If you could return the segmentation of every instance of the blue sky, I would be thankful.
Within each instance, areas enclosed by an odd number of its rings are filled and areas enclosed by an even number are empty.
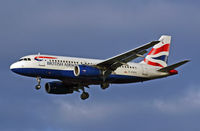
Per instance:
[[[200,105],[199,59],[200,10],[200,2],[196,0],[189,1],[155,0],[112,0],[108,1],[104,0],[98,1],[97,0],[87,1],[78,0],[74,1],[64,0],[42,0],[0,0],[0,42],[1,46],[0,51],[1,65],[0,72],[1,80],[0,103],[0,130],[45,130],[49,131],[56,130],[78,131],[87,130],[92,130],[96,131],[105,130],[128,130],[143,131],[150,130],[175,131],[180,130],[185,131],[192,130],[190,131],[200,130]],[[169,59],[169,64],[186,59],[191,59],[191,62],[178,69],[179,75],[163,79],[141,83],[121,85],[113,85],[106,90],[102,90],[97,86],[91,86],[92,88],[88,90],[90,94],[90,98],[85,101],[80,100],[79,93],[64,96],[50,95],[45,92],[44,88],[38,91],[33,88],[36,84],[36,79],[16,75],[9,70],[10,65],[24,55],[35,54],[39,52],[43,54],[84,57],[105,59],[113,56],[159,38],[163,34],[172,35],[172,40],[171,51]],[[42,80],[43,85],[47,82],[52,80]]]

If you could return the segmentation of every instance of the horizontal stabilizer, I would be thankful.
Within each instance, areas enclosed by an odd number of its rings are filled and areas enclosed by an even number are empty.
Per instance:
[[[183,61],[182,61],[172,65],[159,69],[158,71],[163,72],[169,72],[169,71],[174,69],[190,61],[191,60],[185,60]]]

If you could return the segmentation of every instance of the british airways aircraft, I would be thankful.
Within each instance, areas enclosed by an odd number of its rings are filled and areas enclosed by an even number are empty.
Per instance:
[[[75,91],[80,92],[81,89],[82,91],[80,98],[84,100],[88,98],[89,94],[85,91],[85,87],[89,88],[89,85],[100,85],[101,88],[104,89],[108,88],[110,84],[121,84],[128,83],[141,82],[161,78],[170,76],[178,74],[178,71],[174,69],[190,61],[189,60],[185,60],[169,66],[167,64],[168,59],[171,40],[171,36],[164,35],[157,41],[153,41],[149,43],[134,49],[110,58],[105,60],[91,59],[71,57],[56,56],[48,55],[40,55],[42,54],[24,56],[18,61],[11,65],[10,68],[15,73],[22,75],[36,78],[38,83],[35,87],[37,90],[41,88],[40,81],[41,83],[41,78],[55,79],[58,81],[49,82],[45,84],[45,89],[47,93],[54,94],[71,94]],[[129,62],[139,57],[144,57],[143,61],[139,63]],[[147,53],[146,49],[153,47],[146,57],[142,56]]]

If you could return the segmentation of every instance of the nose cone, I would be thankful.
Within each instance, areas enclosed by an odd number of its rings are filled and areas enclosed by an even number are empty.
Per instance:
[[[19,73],[20,68],[22,68],[21,64],[19,62],[15,62],[17,63],[13,63],[10,67],[10,71],[11,70],[16,73]]]
[[[10,66],[10,70],[14,69],[15,67],[15,63],[11,65]]]

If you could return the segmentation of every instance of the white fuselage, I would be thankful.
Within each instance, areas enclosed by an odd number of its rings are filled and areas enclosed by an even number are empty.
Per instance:
[[[102,80],[99,76],[99,78],[92,78],[90,77],[86,78],[76,77],[74,74],[74,67],[77,65],[96,65],[96,64],[101,62],[103,60],[93,59],[80,58],[72,57],[55,56],[49,55],[41,55],[44,57],[40,57],[37,55],[31,55],[23,57],[19,61],[11,65],[11,70],[19,74],[27,76],[36,77],[48,78],[57,79],[61,80],[67,83],[79,82],[82,83],[84,82],[88,84],[99,84],[103,81]],[[112,72],[106,80],[109,83],[128,83],[144,81],[159,78],[160,78],[171,75],[168,73],[156,71],[161,68],[159,67],[151,66],[146,64],[140,63],[134,63],[130,62],[117,68],[116,70]]]

